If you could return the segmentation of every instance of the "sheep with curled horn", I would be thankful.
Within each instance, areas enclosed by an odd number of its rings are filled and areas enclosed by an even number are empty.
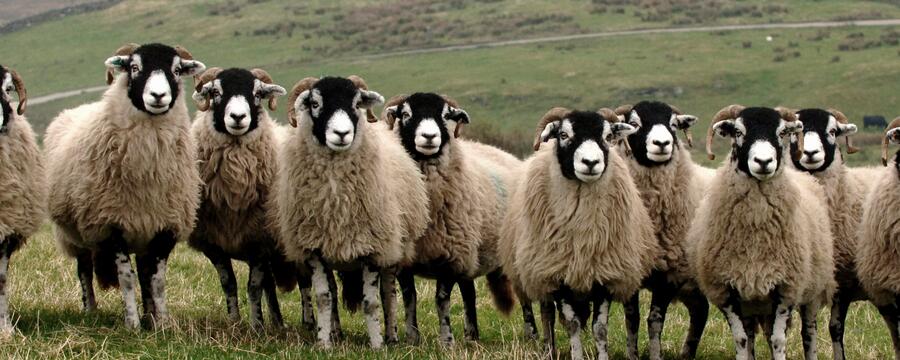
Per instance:
[[[820,187],[813,178],[784,164],[792,137],[802,144],[803,125],[792,112],[784,108],[747,107],[732,104],[717,112],[708,132],[707,149],[711,156],[712,136],[717,135],[730,139],[732,144],[729,156],[720,166],[697,210],[688,233],[688,258],[700,289],[711,302],[723,312],[732,332],[738,359],[753,359],[756,330],[760,324],[771,343],[773,359],[785,360],[786,330],[794,309],[800,309],[805,359],[816,359],[816,316],[820,307],[830,301],[835,290],[833,244],[826,200]]]
[[[431,207],[430,222],[424,234],[415,243],[415,256],[411,265],[401,270],[399,278],[406,310],[406,333],[408,342],[415,343],[419,342],[414,275],[435,279],[437,284],[436,304],[440,321],[440,341],[446,345],[453,342],[450,320],[450,296],[454,285],[458,283],[465,307],[465,338],[476,341],[479,337],[474,278],[485,276],[496,306],[502,313],[508,313],[515,301],[509,282],[500,269],[497,246],[497,237],[507,202],[508,190],[516,180],[522,162],[512,155],[497,148],[460,137],[462,127],[470,121],[468,113],[450,96],[430,93],[395,96],[386,103],[382,116],[390,129],[395,129],[406,151],[423,173]],[[531,319],[526,334],[536,336],[531,306],[523,308],[526,319]]]
[[[804,125],[801,137],[805,140],[802,148],[797,144],[791,144],[801,153],[800,157],[792,160],[794,167],[813,176],[819,185],[813,190],[820,190],[827,201],[830,222],[834,240],[834,260],[836,271],[835,276],[838,286],[831,302],[831,315],[829,327],[835,359],[844,359],[843,338],[847,310],[852,302],[869,299],[861,285],[857,275],[856,245],[859,241],[858,232],[866,196],[879,177],[880,169],[863,167],[859,168],[845,166],[843,155],[839,145],[842,136],[846,141],[848,154],[858,151],[850,142],[850,136],[857,132],[857,127],[849,123],[843,113],[833,108],[825,109],[812,108],[795,111],[796,116]]]
[[[13,324],[9,316],[9,304],[7,289],[10,262],[12,254],[22,247],[28,238],[38,231],[46,216],[47,185],[45,175],[44,159],[37,144],[34,133],[25,115],[27,100],[27,92],[24,81],[17,72],[5,66],[0,66],[0,144],[0,155],[4,160],[0,162],[0,183],[4,184],[3,195],[0,199],[0,211],[3,215],[0,219],[0,337],[10,334],[13,330]],[[17,94],[18,106],[13,107],[13,94]]]
[[[555,353],[554,327],[557,307],[570,339],[572,359],[583,359],[583,353],[580,332],[587,319],[593,303],[592,330],[599,358],[608,358],[608,318],[611,301],[625,302],[639,290],[641,283],[651,270],[657,268],[660,250],[652,236],[651,222],[625,161],[610,145],[636,131],[632,125],[620,121],[613,110],[577,111],[556,107],[547,112],[538,123],[535,135],[536,153],[525,162],[518,184],[511,191],[507,214],[501,232],[499,248],[504,271],[527,298],[540,301],[542,326],[546,345]]]
[[[643,282],[643,287],[649,290],[653,297],[647,319],[650,359],[662,359],[661,335],[668,307],[673,300],[680,300],[685,304],[691,317],[689,329],[681,351],[681,358],[694,358],[708,318],[708,301],[698,289],[687,256],[687,233],[696,210],[714,174],[714,170],[701,167],[693,162],[690,152],[677,136],[678,131],[684,131],[686,141],[690,142],[690,127],[698,120],[695,116],[687,115],[672,105],[654,101],[643,101],[633,105],[624,105],[616,108],[615,113],[619,120],[638,128],[636,132],[623,139],[617,149],[628,165],[633,179],[640,193],[641,198],[650,215],[653,238],[662,249],[661,260],[665,265],[661,268],[653,271]],[[626,325],[628,340],[626,356],[630,359],[639,359],[638,340],[640,321],[639,292],[625,303]]]
[[[280,230],[279,241],[288,260],[306,264],[312,270],[312,282],[317,298],[317,343],[326,348],[333,346],[335,325],[330,309],[336,300],[328,282],[329,269],[338,270],[344,281],[344,303],[350,309],[357,309],[362,303],[371,347],[380,348],[384,343],[377,312],[380,290],[383,295],[389,341],[396,341],[394,317],[396,302],[394,291],[396,269],[410,263],[414,255],[414,240],[421,236],[428,223],[428,199],[421,173],[402,147],[398,138],[383,124],[370,122],[368,110],[383,102],[383,97],[367,87],[360,77],[303,78],[290,92],[288,114],[293,128],[279,156],[279,168],[275,188],[275,220]]]
[[[892,121],[886,129],[882,145],[882,157],[886,167],[882,168],[870,190],[863,206],[864,210],[859,227],[859,239],[856,250],[857,275],[870,300],[878,309],[883,318],[891,336],[895,359],[900,359],[900,337],[897,332],[900,327],[900,315],[897,305],[900,294],[900,281],[897,270],[900,266],[900,258],[897,254],[896,250],[900,232],[900,197],[896,191],[900,186],[900,151],[895,153],[893,159],[888,159],[889,145],[900,144],[900,116]]]
[[[165,296],[165,271],[168,257],[177,242],[186,239],[193,229],[199,198],[200,182],[193,139],[190,134],[190,121],[183,95],[183,78],[203,73],[206,65],[194,59],[186,49],[159,44],[125,44],[104,61],[111,84],[100,101],[64,111],[53,120],[44,139],[49,179],[49,212],[54,223],[57,241],[66,255],[76,258],[84,310],[93,311],[97,307],[92,283],[95,273],[100,287],[120,287],[125,305],[125,325],[136,329],[140,322],[137,310],[135,276],[140,284],[144,315],[154,326],[165,325],[169,318]],[[136,254],[137,276],[131,266],[130,253]]]

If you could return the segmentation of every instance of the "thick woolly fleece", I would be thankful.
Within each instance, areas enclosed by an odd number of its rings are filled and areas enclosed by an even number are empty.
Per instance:
[[[429,225],[423,236],[416,240],[416,264],[427,264],[437,261],[445,262],[454,273],[473,277],[482,275],[500,266],[497,251],[497,238],[506,208],[509,187],[517,175],[521,162],[513,156],[494,147],[474,142],[451,137],[440,158],[419,162],[420,167],[424,175],[431,208]]]
[[[604,286],[619,301],[627,300],[640,288],[642,280],[653,270],[662,266],[659,261],[661,251],[653,238],[651,222],[624,160],[613,151],[608,152],[607,169],[601,179],[589,184],[563,178],[552,142],[527,161],[523,169],[524,175],[511,197],[510,209],[502,234],[513,237],[504,241],[512,241],[514,272],[528,297],[532,299],[546,299],[563,284],[578,293],[587,293],[596,285]]]
[[[171,229],[180,241],[186,239],[194,227],[196,211],[199,201],[199,179],[194,142],[189,132],[190,120],[184,100],[180,98],[167,114],[152,117],[134,108],[127,94],[127,77],[121,75],[105,93],[101,101],[64,111],[48,126],[45,142],[50,189],[49,200],[49,214],[58,227],[56,233],[59,244],[67,254],[75,255],[78,249],[92,249],[109,236],[111,227],[115,226],[121,229],[130,251],[140,254],[158,232]]]
[[[792,169],[782,168],[772,179],[761,182],[738,171],[729,157],[718,171],[716,179],[710,184],[707,197],[702,201],[688,235],[689,257],[701,290],[714,305],[724,307],[730,287],[735,289],[744,301],[768,301],[771,292],[777,288],[785,304],[828,304],[835,289],[832,235],[823,191],[812,177]]]
[[[414,240],[422,235],[428,223],[428,201],[423,178],[415,163],[401,146],[399,138],[382,123],[359,123],[353,147],[343,152],[335,152],[320,144],[312,133],[312,121],[307,117],[302,117],[298,128],[292,130],[279,157],[279,169],[275,186],[276,216],[284,251],[289,260],[302,263],[312,251],[318,250],[327,262],[339,264],[353,262],[367,256],[379,267],[410,265],[414,255]]]
[[[859,240],[857,248],[857,273],[861,283],[875,305],[880,306],[894,304],[896,297],[900,292],[900,260],[900,200],[896,189],[900,188],[900,176],[894,163],[890,163],[887,168],[880,169],[880,174],[866,198],[864,205],[864,211],[859,229]]]
[[[683,284],[690,281],[694,278],[686,252],[686,237],[696,210],[705,193],[711,179],[704,174],[704,170],[693,162],[689,151],[682,146],[675,150],[672,158],[668,164],[652,167],[642,166],[632,158],[627,160],[632,178],[639,191],[644,204],[650,216],[655,238],[662,250],[662,266],[658,271],[665,273],[668,281],[675,284]],[[625,150],[621,147],[617,147],[621,155]]]
[[[8,133],[0,135],[0,188],[4,189],[0,193],[0,243],[12,235],[18,235],[24,240],[33,234],[44,221],[46,214],[47,184],[45,174],[44,159],[36,143],[34,134],[30,125],[25,117],[18,115],[13,112],[7,126]],[[15,241],[16,245],[21,246],[25,241]]]
[[[202,181],[201,190],[201,203],[196,227],[190,239],[190,244],[199,249],[204,249],[208,243],[221,248],[229,257],[245,260],[252,255],[268,255],[276,250],[274,241],[277,231],[269,220],[268,205],[277,167],[277,144],[274,133],[275,124],[264,110],[260,114],[258,127],[249,133],[239,137],[215,131],[212,110],[198,113],[190,131],[197,145],[199,170]]]

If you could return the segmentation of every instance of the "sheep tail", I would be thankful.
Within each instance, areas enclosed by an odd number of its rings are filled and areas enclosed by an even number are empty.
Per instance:
[[[275,283],[279,289],[284,292],[288,292],[293,291],[298,284],[298,272],[297,268],[293,263],[285,261],[284,259],[274,259],[271,263],[271,267]]]
[[[361,307],[363,299],[363,282],[362,269],[350,271],[339,271],[338,274],[342,283],[342,296],[345,308],[352,313],[358,311]]]
[[[515,299],[510,279],[498,269],[487,274],[486,277],[488,286],[494,300],[495,307],[504,315],[509,315],[515,304]]]
[[[119,287],[118,272],[115,259],[116,256],[115,251],[103,250],[94,251],[93,258],[94,272],[96,277],[96,281],[101,289],[111,289]]]

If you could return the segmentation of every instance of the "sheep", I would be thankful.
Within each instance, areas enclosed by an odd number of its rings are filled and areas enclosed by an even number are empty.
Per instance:
[[[459,285],[465,307],[465,338],[476,341],[479,337],[474,278],[485,274],[498,309],[508,314],[514,301],[508,279],[502,274],[497,253],[497,240],[499,229],[506,207],[507,190],[522,163],[512,155],[494,147],[458,138],[464,125],[470,123],[469,115],[452,98],[432,93],[415,93],[396,96],[386,103],[382,116],[392,131],[396,121],[400,122],[396,130],[407,153],[414,159],[424,175],[431,208],[430,223],[423,236],[415,242],[416,256],[412,265],[400,272],[399,280],[406,310],[406,334],[410,343],[419,343],[419,334],[416,313],[416,292],[413,274],[436,279],[436,302],[440,328],[440,340],[447,345],[453,342],[449,310],[450,295],[455,282]]]
[[[753,346],[757,324],[761,322],[771,346],[774,360],[785,359],[786,331],[793,309],[800,306],[805,359],[816,359],[816,315],[820,306],[828,303],[835,290],[832,238],[825,199],[814,178],[783,165],[783,155],[789,137],[797,137],[798,147],[803,149],[803,125],[790,110],[732,105],[719,111],[715,116],[708,131],[706,148],[710,159],[715,158],[712,148],[714,134],[733,139],[729,156],[719,169],[696,213],[688,234],[689,259],[700,288],[707,298],[723,312],[732,332],[738,359],[751,359],[755,357]]]
[[[624,160],[614,151],[610,151],[610,145],[636,131],[632,125],[618,122],[615,112],[605,108],[597,112],[575,111],[564,108],[552,108],[539,122],[534,146],[536,153],[524,163],[522,177],[510,196],[509,209],[501,231],[503,237],[501,251],[511,251],[503,262],[514,261],[510,275],[527,297],[541,302],[542,324],[545,340],[551,354],[555,354],[554,325],[555,321],[554,302],[560,311],[564,326],[569,334],[572,359],[583,359],[580,331],[586,320],[588,307],[593,303],[593,332],[599,359],[608,359],[607,329],[610,301],[615,300],[624,302],[638,291],[642,281],[658,264],[660,249],[653,239],[650,219]],[[540,148],[541,143],[552,140],[551,146]]]
[[[0,209],[3,215],[0,219],[0,334],[9,334],[12,330],[12,322],[10,321],[6,288],[10,259],[13,253],[23,245],[28,237],[37,231],[46,215],[47,184],[45,178],[44,160],[37,145],[33,131],[25,116],[27,105],[27,91],[22,77],[15,71],[0,65],[0,129],[0,185],[3,189],[3,194],[0,198]],[[17,94],[18,104],[14,110],[11,104],[13,90]]]
[[[900,258],[897,251],[897,244],[900,237],[900,222],[898,216],[900,208],[896,190],[900,185],[900,151],[896,152],[892,161],[888,157],[889,143],[900,144],[900,116],[890,123],[882,140],[882,162],[887,168],[881,169],[880,173],[865,199],[863,215],[859,225],[859,239],[856,250],[856,270],[860,283],[882,316],[890,332],[896,359],[900,359],[900,311],[898,307],[900,296],[900,278],[897,270],[900,265]]]
[[[197,103],[198,111],[190,131],[197,145],[200,175],[203,183],[196,227],[189,239],[189,245],[204,254],[216,268],[226,299],[229,319],[237,323],[240,319],[236,282],[231,260],[236,259],[246,261],[250,270],[248,292],[252,328],[260,328],[263,323],[261,299],[264,289],[269,307],[270,319],[276,327],[283,327],[283,320],[275,291],[276,279],[282,289],[289,290],[296,284],[296,268],[291,264],[287,264],[276,245],[274,224],[268,219],[267,208],[277,167],[276,159],[279,143],[275,136],[275,123],[264,109],[265,104],[273,112],[276,107],[276,98],[286,94],[286,90],[273,82],[271,76],[262,69],[233,69],[210,68],[196,79],[194,98]],[[304,305],[306,321],[311,314]]]
[[[710,180],[709,169],[703,168],[693,162],[689,151],[675,134],[679,129],[684,131],[688,147],[692,145],[692,139],[688,130],[698,119],[694,116],[684,114],[673,106],[659,102],[642,101],[634,105],[624,105],[614,110],[621,120],[637,128],[636,132],[628,136],[622,146],[617,147],[620,156],[624,157],[652,221],[654,238],[663,250],[664,267],[655,271],[644,281],[644,286],[653,293],[650,311],[647,319],[650,359],[662,359],[661,336],[668,306],[677,296],[686,306],[690,315],[690,327],[681,352],[682,358],[694,358],[708,317],[709,304],[697,287],[686,254],[686,236],[695,212]],[[639,292],[635,294],[625,305],[628,336],[628,358],[638,359],[637,337],[639,326]]]
[[[326,269],[335,269],[361,281],[362,303],[371,347],[380,348],[384,342],[376,312],[379,303],[377,283],[380,277],[386,315],[395,314],[393,290],[395,269],[409,263],[414,255],[414,240],[422,235],[428,223],[428,199],[423,178],[412,159],[404,151],[397,136],[382,123],[369,125],[359,120],[366,117],[369,123],[378,121],[369,109],[384,102],[380,94],[369,90],[361,77],[346,77],[304,78],[290,91],[288,115],[293,129],[279,156],[279,167],[275,190],[276,216],[283,248],[288,260],[307,264],[312,271],[312,280],[317,298],[317,340],[321,347],[330,348],[333,342],[332,317],[328,309],[333,305],[333,295],[327,283]],[[390,342],[396,338],[392,316],[387,316],[385,322]],[[346,294],[356,284],[348,284],[345,278],[345,303],[351,300]]]
[[[863,168],[849,168],[844,165],[843,156],[838,145],[839,138],[844,136],[848,155],[859,151],[850,143],[850,135],[856,133],[857,127],[849,122],[843,113],[835,109],[806,109],[794,112],[804,126],[804,149],[798,149],[796,144],[792,144],[792,151],[800,150],[802,155],[792,161],[795,168],[813,176],[820,185],[827,202],[834,243],[834,260],[837,289],[831,302],[831,317],[829,327],[833,345],[833,355],[836,360],[844,359],[843,340],[844,324],[849,306],[852,302],[868,299],[856,275],[855,247],[858,242],[858,230],[863,211],[863,201],[876,176],[870,176],[873,169]]]
[[[145,317],[155,326],[167,324],[169,318],[165,298],[165,274],[167,258],[178,240],[186,240],[193,228],[199,199],[200,181],[186,104],[181,95],[183,88],[181,78],[201,73],[206,65],[194,59],[185,48],[154,44],[126,44],[106,60],[107,78],[111,85],[100,101],[64,111],[51,122],[45,138],[49,186],[49,213],[54,223],[57,242],[64,253],[75,258],[82,289],[82,303],[85,311],[96,310],[91,271],[92,267],[102,288],[119,286],[125,305],[125,323],[128,328],[137,328],[139,324],[135,294],[134,274],[129,253],[135,253]],[[114,71],[124,73],[113,78]]]

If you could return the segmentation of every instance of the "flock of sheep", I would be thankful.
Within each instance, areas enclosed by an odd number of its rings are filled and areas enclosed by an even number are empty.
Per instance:
[[[858,131],[838,110],[727,106],[715,115],[706,138],[708,154],[715,135],[731,140],[731,152],[717,171],[691,162],[689,129],[698,119],[670,105],[648,101],[595,112],[553,108],[539,120],[534,141],[535,154],[524,161],[494,147],[459,138],[470,117],[451,97],[430,93],[401,94],[386,101],[358,76],[302,79],[288,92],[262,70],[207,68],[185,49],[158,44],[126,44],[105,61],[109,86],[101,101],[61,112],[47,130],[43,155],[24,116],[28,97],[21,75],[2,67],[2,127],[0,131],[0,330],[11,331],[5,287],[10,256],[50,216],[61,252],[76,259],[84,311],[95,311],[94,276],[101,287],[118,287],[123,295],[126,327],[140,327],[135,280],[139,283],[145,324],[163,327],[169,319],[165,295],[166,261],[176,243],[183,240],[208,257],[219,275],[231,321],[241,321],[232,258],[249,264],[250,325],[263,327],[263,296],[273,325],[284,325],[275,290],[301,289],[303,325],[316,331],[319,346],[328,348],[341,338],[335,271],[341,279],[341,300],[349,310],[363,310],[371,348],[398,341],[396,282],[405,305],[405,340],[419,342],[414,276],[435,279],[441,343],[453,343],[449,307],[451,290],[458,284],[465,305],[465,338],[479,339],[474,278],[485,276],[498,309],[507,314],[518,299],[524,318],[524,337],[539,336],[531,301],[538,301],[548,354],[555,354],[554,328],[557,314],[569,335],[572,359],[583,358],[580,332],[589,322],[599,359],[607,359],[609,310],[612,300],[625,304],[628,359],[638,359],[639,289],[652,292],[648,325],[650,359],[662,359],[661,336],[668,306],[677,299],[687,306],[691,319],[681,356],[695,356],[712,304],[722,311],[732,331],[737,359],[753,359],[755,333],[762,328],[775,359],[785,359],[786,331],[794,310],[799,310],[805,358],[816,359],[816,317],[822,307],[831,305],[830,329],[835,359],[843,359],[844,320],[851,301],[871,300],[885,319],[900,360],[900,192],[900,153],[888,162],[888,142],[900,143],[900,117],[889,125],[883,144],[884,169],[847,168],[838,141]],[[183,77],[194,77],[197,113],[191,122],[184,97]],[[269,115],[281,95],[287,95],[289,127],[277,125]],[[385,103],[380,120],[371,109]],[[847,153],[857,151],[846,138]]]

